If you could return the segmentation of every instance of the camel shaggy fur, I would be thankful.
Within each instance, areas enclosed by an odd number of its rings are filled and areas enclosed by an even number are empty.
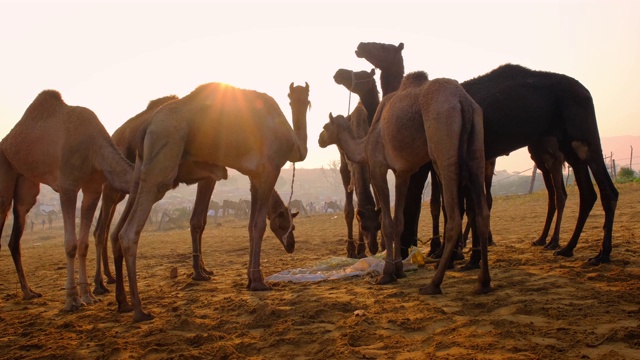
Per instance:
[[[20,250],[20,240],[25,224],[25,216],[35,203],[40,184],[46,184],[59,193],[64,226],[64,246],[67,260],[66,301],[63,310],[73,311],[84,305],[93,303],[95,299],[90,291],[87,277],[86,260],[90,227],[100,197],[102,185],[107,182],[120,191],[128,191],[133,170],[132,164],[125,159],[112,142],[106,130],[92,111],[83,107],[67,105],[62,99],[60,93],[54,90],[45,90],[38,95],[12,130],[0,143],[0,233],[3,228],[7,213],[13,200],[14,223],[9,244],[25,299],[42,296],[29,287],[22,269]],[[76,234],[75,218],[77,196],[81,189],[83,194],[79,235]],[[78,282],[75,281],[75,259],[77,255],[78,261]]]
[[[485,293],[491,290],[487,254],[487,238],[489,226],[489,213],[484,192],[484,157],[482,111],[455,80],[437,79],[429,81],[425,72],[415,72],[405,77],[398,91],[384,98],[378,108],[368,136],[362,140],[357,140],[344,118],[331,116],[319,138],[320,146],[333,143],[341,147],[350,160],[358,162],[366,161],[369,166],[372,184],[379,197],[382,209],[382,229],[387,248],[383,275],[377,280],[377,284],[388,284],[404,276],[400,246],[400,236],[403,230],[403,212],[409,178],[420,166],[432,161],[441,181],[444,203],[447,210],[445,250],[438,268],[430,284],[420,289],[423,294],[441,294],[441,284],[449,262],[462,231],[460,208],[461,190],[465,187],[469,192],[467,199],[472,200],[468,210],[475,221],[476,229],[481,239],[482,265],[475,293]],[[395,215],[391,216],[389,189],[386,177],[389,170],[393,170],[396,178]]]
[[[222,83],[211,83],[200,86],[185,97],[167,104],[156,111],[146,130],[143,145],[136,161],[132,189],[122,219],[126,219],[119,233],[120,245],[126,264],[135,322],[154,318],[143,311],[138,289],[136,259],[139,236],[146,221],[152,206],[185,174],[192,180],[209,175],[208,171],[213,165],[231,167],[248,176],[251,184],[251,209],[248,229],[250,249],[247,273],[248,281],[247,288],[252,291],[269,290],[271,286],[265,285],[260,266],[261,244],[266,227],[267,215],[272,204],[275,183],[282,167],[287,161],[296,162],[305,160],[307,153],[306,113],[310,104],[308,98],[310,86],[290,86],[289,96],[293,114],[293,130],[273,98],[259,92],[241,89]],[[116,296],[120,309],[128,310],[122,284],[122,276],[118,276],[118,264],[116,260]],[[289,254],[294,251],[295,239],[290,231],[279,239]],[[272,228],[279,219],[270,219]]]

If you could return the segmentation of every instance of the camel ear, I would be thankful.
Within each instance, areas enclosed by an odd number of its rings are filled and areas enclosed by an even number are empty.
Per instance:
[[[293,81],[290,85],[290,89],[289,87],[290,92],[293,91],[294,85]]]
[[[309,85],[306,81],[305,83],[305,88],[308,92],[309,88]]]
[[[399,43],[398,48],[401,52],[404,48],[404,45],[401,41],[401,43]]]
[[[333,118],[332,112],[330,112],[329,117],[330,121],[333,121],[334,117]]]
[[[372,77],[375,76],[375,68],[372,68],[370,72],[370,74]]]

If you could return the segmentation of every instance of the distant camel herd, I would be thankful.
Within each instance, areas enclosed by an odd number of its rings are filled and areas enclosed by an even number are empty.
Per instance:
[[[572,77],[508,64],[463,83],[447,78],[430,79],[422,70],[404,75],[403,44],[360,43],[354,54],[380,70],[380,98],[374,70],[366,71],[337,70],[333,79],[361,99],[349,114],[330,116],[317,141],[321,147],[336,145],[341,159],[340,173],[345,193],[344,206],[334,200],[317,205],[296,200],[286,203],[274,188],[283,164],[303,161],[307,155],[307,116],[310,86],[289,86],[292,127],[274,99],[265,94],[220,83],[204,83],[182,99],[173,95],[150,101],[147,108],[124,123],[111,137],[91,109],[66,104],[57,90],[41,91],[9,134],[0,143],[0,233],[12,206],[14,221],[9,244],[24,300],[43,296],[29,286],[22,267],[20,244],[27,214],[36,202],[41,182],[59,193],[64,226],[64,244],[67,268],[65,311],[75,311],[109,291],[103,282],[102,269],[109,283],[114,283],[118,312],[133,312],[133,321],[151,320],[153,316],[143,310],[137,282],[137,254],[139,237],[154,204],[179,184],[198,184],[190,223],[193,257],[194,280],[209,280],[213,273],[205,267],[201,242],[210,209],[217,215],[247,219],[250,244],[246,288],[251,291],[269,290],[260,268],[261,244],[267,225],[289,254],[295,247],[293,218],[317,211],[343,212],[347,229],[346,256],[358,259],[385,249],[385,266],[376,284],[389,284],[405,276],[402,261],[417,242],[422,193],[428,175],[432,180],[431,209],[433,233],[429,255],[441,261],[430,283],[419,288],[420,294],[439,295],[446,271],[460,255],[463,213],[472,231],[472,253],[464,269],[480,269],[475,294],[491,292],[487,246],[494,240],[490,229],[491,185],[496,159],[525,146],[542,173],[548,193],[548,208],[542,234],[531,244],[553,250],[560,256],[571,257],[597,196],[590,175],[598,186],[605,218],[601,250],[587,262],[592,265],[610,262],[612,230],[618,194],[604,163],[593,103],[589,90]],[[579,214],[573,235],[564,247],[560,247],[559,231],[567,195],[562,178],[562,167],[565,161],[573,168],[579,191]],[[227,167],[249,176],[251,199],[211,201],[216,182],[227,179]],[[102,195],[101,209],[94,232],[97,253],[93,292],[90,288],[86,262],[91,221]],[[129,194],[126,206],[110,236],[108,232],[118,204]],[[79,232],[75,225],[75,201],[81,189],[83,193]],[[395,175],[395,207],[391,205],[387,174],[390,169]],[[107,237],[111,239],[115,276],[108,270]],[[445,210],[444,244],[440,240],[439,215]],[[127,271],[131,303],[126,296],[123,271]],[[353,236],[354,218],[358,225],[358,237]],[[549,238],[553,217],[556,223]]]

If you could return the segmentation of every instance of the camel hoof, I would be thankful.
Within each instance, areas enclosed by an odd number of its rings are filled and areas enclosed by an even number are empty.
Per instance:
[[[544,239],[540,238],[535,241],[532,241],[531,244],[533,246],[544,246],[546,245],[546,241]]]
[[[262,281],[258,282],[259,281],[253,281],[249,286],[249,290],[252,291],[268,291],[272,290],[271,286],[267,285],[263,282]]]
[[[432,284],[429,284],[429,285],[422,287],[419,289],[419,293],[423,295],[438,295],[442,294],[442,291],[440,287]]]
[[[25,292],[23,294],[23,300],[29,300],[42,297],[42,294],[34,291],[30,288]]]
[[[406,278],[407,276],[405,272],[403,271],[399,271],[401,272],[396,271],[395,273],[395,277],[398,279]]]
[[[80,309],[82,307],[87,305],[85,303],[81,301],[79,297],[74,297],[72,298],[67,298],[65,305],[62,310],[65,312],[73,312]]]
[[[600,254],[596,255],[598,256],[588,259],[588,264],[594,266],[598,266],[604,263],[610,263],[610,258],[607,256],[603,256]]]
[[[458,269],[461,271],[468,271],[473,270],[480,269],[480,265],[479,262],[471,261],[468,262],[468,263]]]
[[[110,291],[101,281],[97,283],[96,283],[94,288],[92,292],[95,295],[103,295],[109,293]]]
[[[394,274],[389,275],[385,275],[383,274],[382,276],[378,277],[375,283],[377,285],[384,285],[392,283],[397,281],[397,279]]]
[[[118,305],[117,312],[120,313],[125,313],[130,312],[134,310],[133,306],[127,302],[123,302],[125,303],[119,303]]]
[[[572,257],[573,255],[573,250],[566,247],[562,249],[554,252],[554,256]]]
[[[148,313],[146,313],[142,311],[137,311],[134,313],[133,320],[135,323],[145,321],[153,320],[154,318],[154,316]]]
[[[195,281],[210,281],[211,279],[211,277],[210,276],[203,273],[199,274],[194,273],[191,278]]]
[[[88,294],[83,296],[81,299],[82,302],[87,305],[91,305],[99,303],[99,300],[96,298],[90,293]]]
[[[111,276],[107,276],[107,284],[114,284],[116,283],[116,279]]]
[[[480,284],[474,289],[473,293],[476,295],[481,295],[490,293],[492,290],[491,286],[489,285],[480,285]]]
[[[549,250],[555,250],[561,247],[557,241],[552,241],[545,245],[544,244],[544,249]]]
[[[211,276],[214,275],[214,272],[203,267],[202,268],[202,272],[207,275]]]

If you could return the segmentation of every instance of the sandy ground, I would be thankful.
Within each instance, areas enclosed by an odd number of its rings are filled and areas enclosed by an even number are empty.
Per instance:
[[[620,195],[616,216],[612,262],[598,267],[585,266],[585,259],[596,254],[601,243],[603,216],[599,202],[595,206],[572,259],[556,258],[553,253],[529,246],[542,227],[546,205],[546,193],[496,198],[492,215],[492,228],[497,245],[490,248],[490,267],[494,291],[487,295],[472,295],[477,272],[448,271],[443,284],[443,296],[422,296],[417,289],[428,282],[434,273],[433,265],[423,266],[391,286],[374,286],[370,276],[310,283],[276,283],[272,292],[251,293],[245,290],[248,247],[246,221],[223,219],[221,226],[207,228],[203,242],[206,265],[216,273],[211,282],[191,281],[191,247],[188,229],[165,232],[145,231],[140,239],[138,276],[143,304],[156,318],[148,322],[133,324],[131,314],[117,314],[113,293],[101,296],[101,302],[72,313],[61,312],[64,302],[65,265],[61,227],[27,232],[23,240],[23,260],[31,287],[45,296],[24,302],[6,243],[7,227],[0,258],[0,359],[76,358],[115,359],[420,359],[432,358],[479,359],[552,359],[557,358],[610,359],[640,359],[640,200],[640,184],[619,185]],[[296,252],[288,256],[270,232],[264,239],[261,268],[266,276],[287,269],[309,267],[322,260],[344,255],[346,228],[341,214],[325,214],[296,219]],[[576,223],[578,197],[575,188],[570,188],[561,241],[564,245]],[[426,240],[430,231],[430,220],[423,216],[420,235]],[[88,262],[92,270],[96,251],[92,243]],[[169,275],[172,267],[177,267],[179,276],[173,280]]]

